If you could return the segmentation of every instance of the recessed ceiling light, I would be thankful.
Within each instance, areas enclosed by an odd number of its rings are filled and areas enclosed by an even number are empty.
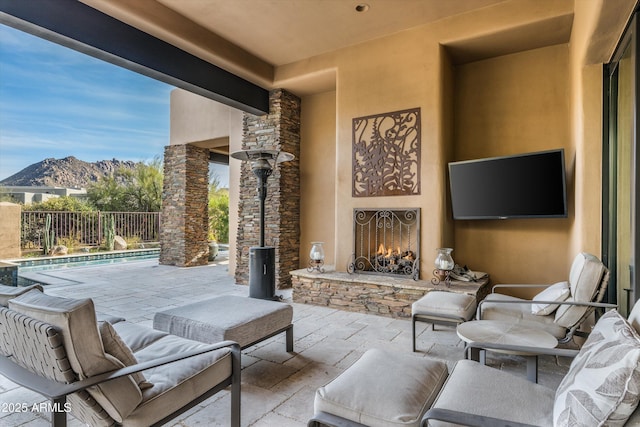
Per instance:
[[[369,5],[365,3],[361,3],[356,6],[355,9],[358,12],[364,12],[368,11],[370,7]]]

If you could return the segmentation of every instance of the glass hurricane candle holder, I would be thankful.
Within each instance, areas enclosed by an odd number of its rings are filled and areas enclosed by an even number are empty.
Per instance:
[[[310,258],[309,265],[307,269],[310,272],[317,271],[323,274],[324,270],[324,258],[325,256],[323,248],[323,242],[311,242]]]
[[[449,287],[451,282],[450,274],[454,267],[455,263],[451,255],[453,248],[436,248],[437,254],[434,264],[435,265],[435,269],[433,273],[435,277],[431,279],[432,284],[437,285],[443,282]]]

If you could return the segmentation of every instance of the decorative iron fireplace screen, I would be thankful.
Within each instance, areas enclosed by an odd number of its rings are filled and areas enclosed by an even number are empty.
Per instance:
[[[354,209],[354,215],[353,219],[355,248],[347,269],[349,273],[362,273],[400,275],[411,277],[417,281],[419,277],[420,220],[420,208],[410,209]]]

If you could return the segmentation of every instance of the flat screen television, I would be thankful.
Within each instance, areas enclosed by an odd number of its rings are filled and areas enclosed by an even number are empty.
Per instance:
[[[567,216],[567,210],[564,149],[547,151],[500,157],[454,162],[448,164],[453,217],[460,220],[483,219],[532,218],[559,218]]]

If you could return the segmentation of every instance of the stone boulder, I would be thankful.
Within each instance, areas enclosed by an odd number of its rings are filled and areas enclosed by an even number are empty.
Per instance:
[[[62,245],[56,245],[51,251],[51,256],[64,256],[68,255],[68,249],[66,246]]]
[[[126,250],[128,246],[127,242],[126,241],[123,237],[115,235],[114,240],[114,250]]]

